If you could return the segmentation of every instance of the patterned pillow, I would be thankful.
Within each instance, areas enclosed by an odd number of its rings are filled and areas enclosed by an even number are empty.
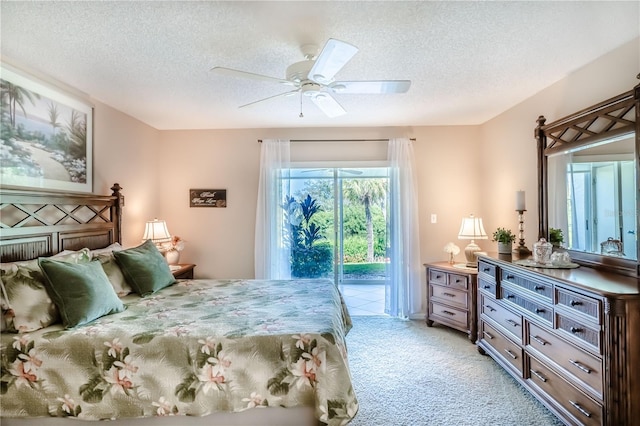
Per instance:
[[[44,285],[44,277],[38,264],[38,259],[28,261],[5,263],[0,263],[0,274],[1,282],[0,303],[2,310],[1,330],[12,332],[31,332],[59,321],[59,314],[57,309],[47,292]],[[88,249],[83,249],[79,251],[63,253],[53,256],[57,260],[61,260],[72,263],[84,263],[90,261],[90,253]]]
[[[116,242],[104,248],[91,250],[91,254],[94,258],[99,255],[106,254],[110,254],[114,251],[119,251],[123,250],[123,247],[119,244],[121,243]]]
[[[96,255],[92,258],[99,260],[103,269],[106,274],[109,281],[113,287],[117,295],[120,297],[126,296],[132,292],[132,288],[127,282],[112,252],[110,253],[105,253]]]

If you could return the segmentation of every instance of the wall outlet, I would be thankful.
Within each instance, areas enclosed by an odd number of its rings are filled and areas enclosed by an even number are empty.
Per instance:
[[[437,214],[431,214],[431,223],[433,224],[437,223]]]

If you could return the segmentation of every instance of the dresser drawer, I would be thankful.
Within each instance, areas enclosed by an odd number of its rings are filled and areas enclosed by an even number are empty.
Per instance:
[[[599,399],[602,399],[603,391],[603,364],[602,360],[582,350],[559,338],[548,330],[531,323],[528,323],[528,333],[527,344],[554,362],[588,386]]]
[[[518,343],[522,343],[523,331],[522,323],[523,324],[522,316],[511,312],[502,306],[495,300],[482,294],[480,294],[481,305],[480,303],[481,314],[485,315],[505,329]]]
[[[578,294],[562,288],[557,288],[557,304],[567,308],[574,312],[593,318],[599,324],[601,324],[601,303],[599,300]]]
[[[602,337],[600,331],[584,325],[584,321],[576,321],[576,319],[567,316],[562,313],[556,313],[556,325],[557,329],[567,333],[570,336],[577,338],[579,342],[586,344],[587,345],[581,345],[592,349],[598,353],[602,353]]]
[[[553,285],[540,280],[534,281],[516,272],[504,269],[502,272],[501,284],[506,282],[518,287],[534,293],[544,301],[550,303],[553,301]]]
[[[530,368],[527,381],[532,382],[539,388],[549,395],[581,424],[589,426],[603,425],[603,406],[582,393],[563,379],[550,369],[533,357],[528,358]]]
[[[495,282],[496,281],[489,281],[484,278],[485,277],[480,276],[478,279],[478,289],[485,292],[490,294],[495,298],[497,295],[497,286]]]
[[[447,285],[447,273],[442,271],[433,269],[429,269],[429,281],[433,283],[444,285]]]
[[[450,325],[461,330],[466,330],[468,322],[468,315],[466,311],[447,306],[439,303],[430,301],[429,306],[429,313],[430,311],[429,319],[435,321]]]
[[[485,280],[489,281],[496,282],[496,266],[486,262],[480,260],[478,264],[478,271],[479,275],[486,275]]]
[[[524,309],[534,315],[538,319],[550,326],[552,326],[553,320],[553,308],[550,306],[516,292],[510,287],[513,285],[503,281],[501,284],[503,300],[518,306]]]
[[[464,309],[468,309],[468,294],[464,291],[442,286],[430,284],[429,286],[430,292],[430,297],[436,300]]]
[[[483,321],[481,323],[480,338],[493,348],[500,357],[505,360],[511,365],[520,373],[520,377],[522,377],[524,363],[523,362],[523,353],[522,349],[508,338],[503,335],[489,324]]]
[[[456,287],[464,290],[468,289],[468,280],[467,276],[455,274],[448,274],[448,285],[452,287]]]

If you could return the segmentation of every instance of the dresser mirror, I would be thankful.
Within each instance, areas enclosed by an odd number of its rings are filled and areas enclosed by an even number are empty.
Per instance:
[[[640,138],[638,130],[639,125],[636,110],[640,108],[640,84],[633,90],[547,125],[544,117],[539,117],[536,138],[538,143],[540,224],[538,236],[554,243],[550,230],[556,236],[561,230],[563,241],[559,246],[568,251],[574,261],[582,265],[605,269],[626,275],[640,277],[638,232],[640,228],[638,195]]]

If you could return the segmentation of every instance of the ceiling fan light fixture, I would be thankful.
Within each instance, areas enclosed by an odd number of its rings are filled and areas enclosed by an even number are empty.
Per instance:
[[[320,83],[325,84],[329,83],[328,82],[328,79],[321,74],[314,74],[313,76],[313,80]]]
[[[336,84],[331,86],[332,90],[339,93],[340,92],[344,91],[346,88],[347,87],[343,84]]]

